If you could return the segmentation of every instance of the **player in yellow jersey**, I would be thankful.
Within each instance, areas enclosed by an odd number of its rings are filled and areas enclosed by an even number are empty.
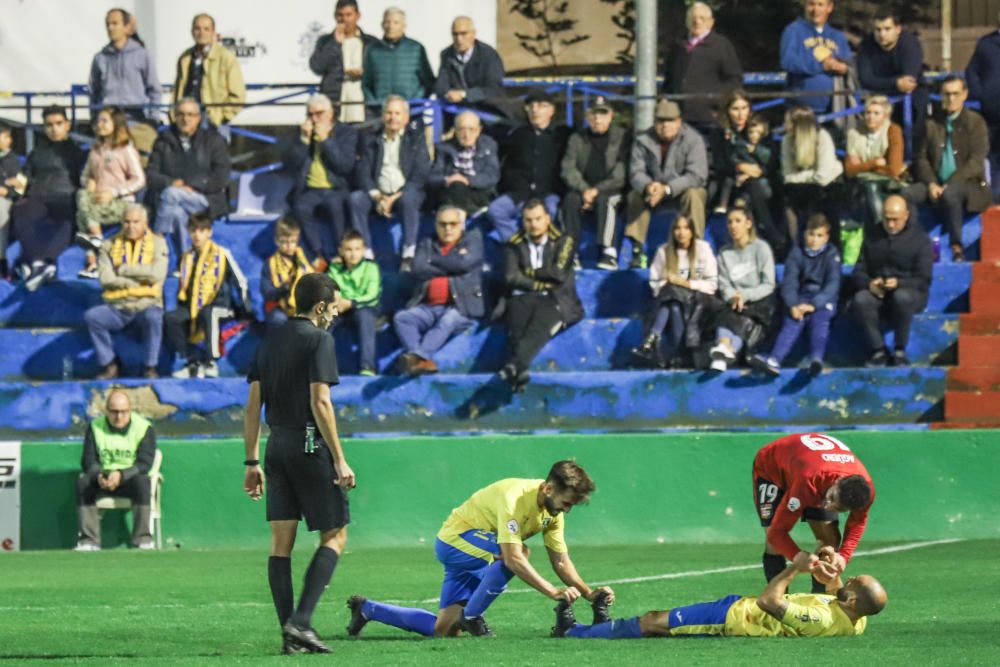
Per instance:
[[[887,594],[876,578],[866,575],[851,577],[844,585],[836,575],[826,583],[827,594],[787,594],[788,586],[798,574],[811,571],[819,577],[820,572],[812,564],[813,555],[801,551],[790,566],[770,581],[758,597],[728,596],[715,601],[647,613],[640,617],[589,625],[576,624],[571,605],[560,603],[556,609],[556,623],[552,636],[582,638],[626,638],[704,636],[763,637],[828,637],[860,635],[866,630],[867,616],[879,613],[887,602]],[[830,562],[834,550],[829,547],[829,553],[820,552],[820,557]]]
[[[564,538],[564,516],[575,506],[587,501],[596,486],[584,469],[572,460],[554,463],[546,479],[503,479],[479,490],[450,514],[437,535],[435,552],[445,569],[438,614],[419,608],[406,608],[374,601],[356,595],[347,600],[352,616],[346,632],[356,637],[367,622],[376,621],[427,636],[455,636],[464,631],[475,636],[493,636],[482,615],[515,575],[547,597],[567,603],[583,597],[592,603],[596,623],[607,619],[607,607],[615,600],[611,588],[592,589],[582,580],[570,558]],[[540,532],[553,570],[566,587],[558,588],[542,577],[528,561],[529,550],[524,541]]]

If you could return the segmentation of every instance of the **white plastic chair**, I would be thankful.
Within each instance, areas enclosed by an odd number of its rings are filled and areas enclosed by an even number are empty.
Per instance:
[[[151,482],[150,519],[150,532],[154,539],[157,549],[162,549],[161,514],[161,488],[163,481],[161,470],[163,456],[161,450],[157,448],[155,454],[154,461],[148,474]],[[128,511],[132,509],[132,500],[124,497],[100,494],[95,503],[99,511],[116,510],[123,510]]]

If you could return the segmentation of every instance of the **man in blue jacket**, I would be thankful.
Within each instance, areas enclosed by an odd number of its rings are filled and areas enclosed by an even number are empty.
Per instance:
[[[470,17],[458,16],[452,23],[451,30],[454,43],[441,52],[439,72],[434,87],[438,99],[454,104],[479,107],[503,96],[504,66],[500,56],[494,48],[476,39],[475,27]]]
[[[465,212],[456,206],[442,206],[436,215],[436,238],[426,237],[419,244],[413,266],[413,275],[419,282],[405,310],[397,312],[394,318],[395,331],[405,349],[399,360],[400,372],[407,375],[436,373],[438,368],[432,357],[452,336],[471,327],[485,313],[482,289],[483,243],[479,230],[464,231]]]
[[[356,182],[359,189],[351,194],[350,199],[353,226],[363,236],[366,247],[372,248],[369,217],[373,204],[380,217],[389,218],[396,207],[401,210],[403,227],[402,260],[400,271],[410,271],[416,248],[420,211],[425,195],[424,191],[430,168],[430,158],[422,129],[410,125],[410,112],[408,102],[397,94],[386,98],[383,110],[383,124],[376,132],[365,136],[361,144],[356,170]]]
[[[978,42],[972,58],[966,70],[966,77],[971,97],[981,102],[980,112],[986,121],[989,129],[990,161],[994,199],[1000,201],[1000,29],[981,38]],[[1000,11],[996,19],[1000,25]]]
[[[437,144],[435,161],[429,177],[429,187],[439,192],[441,206],[457,206],[468,214],[472,214],[489,205],[500,178],[500,163],[497,143],[490,137],[482,134],[482,124],[478,116],[473,111],[465,111],[456,116],[453,139]]]
[[[307,103],[307,117],[300,127],[299,137],[286,145],[284,152],[284,165],[295,177],[295,184],[290,196],[291,206],[301,226],[303,246],[311,261],[315,263],[325,259],[333,254],[333,247],[323,247],[323,237],[320,230],[325,220],[332,224],[334,247],[338,244],[347,227],[347,204],[350,193],[350,179],[355,167],[358,137],[356,129],[349,125],[336,123],[332,101],[325,95],[316,93]]]
[[[838,78],[848,73],[851,56],[850,46],[844,33],[829,25],[828,20],[834,9],[834,0],[805,0],[805,17],[797,19],[784,29],[780,43],[780,66],[788,73],[787,86],[789,90],[808,92],[826,92],[834,90]],[[824,95],[808,95],[801,98],[802,103],[811,107],[817,115],[830,110],[831,97]]]

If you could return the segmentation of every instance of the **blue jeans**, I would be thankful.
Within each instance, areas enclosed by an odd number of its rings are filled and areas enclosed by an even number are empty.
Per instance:
[[[420,210],[425,196],[422,189],[404,189],[392,208],[395,212],[401,215],[403,228],[402,253],[403,258],[414,256],[419,229],[420,217]],[[350,194],[350,205],[353,228],[361,234],[368,248],[372,248],[372,242],[369,217],[374,203],[367,191],[356,191]]]
[[[122,330],[134,323],[138,325],[144,350],[144,366],[155,368],[158,364],[163,331],[163,309],[156,305],[137,312],[129,312],[117,309],[107,304],[101,304],[88,309],[84,314],[84,319],[96,353],[96,360],[101,367],[108,366],[116,357],[113,345],[111,334]]]
[[[193,213],[206,210],[209,206],[206,198],[203,194],[196,192],[189,192],[179,187],[169,186],[162,191],[159,200],[154,228],[156,232],[164,236],[169,242],[173,242],[174,249],[178,258],[190,245],[190,239],[187,225],[189,217]]]
[[[525,202],[516,202],[510,195],[504,194],[490,203],[487,214],[492,223],[494,228],[500,236],[500,241],[505,242],[521,228],[521,215]],[[549,194],[543,198],[545,209],[555,223],[561,197],[555,194]]]
[[[429,360],[453,335],[471,327],[475,321],[465,317],[453,306],[439,305],[433,306],[419,305],[408,309],[397,312],[393,319],[395,331],[406,351]]]
[[[824,358],[832,319],[835,315],[835,311],[832,307],[828,309],[822,308],[806,315],[800,320],[793,319],[790,314],[786,314],[780,331],[771,354],[780,363],[788,354],[794,344],[798,339],[804,328],[808,327],[809,333],[810,360],[822,362]]]
[[[375,308],[369,307],[358,307],[350,310],[339,318],[333,326],[338,327],[349,321],[355,328],[358,334],[360,353],[360,369],[375,371],[376,367],[376,329],[377,313]]]

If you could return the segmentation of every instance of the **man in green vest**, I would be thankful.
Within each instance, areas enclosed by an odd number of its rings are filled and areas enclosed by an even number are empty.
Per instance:
[[[76,551],[100,551],[100,520],[96,502],[99,495],[110,495],[130,498],[133,504],[133,546],[143,550],[154,549],[150,526],[151,481],[148,473],[154,461],[156,449],[156,437],[151,422],[132,411],[128,394],[114,389],[107,398],[106,415],[92,421],[85,435],[82,459],[82,472],[77,481],[77,500],[80,528]]]

